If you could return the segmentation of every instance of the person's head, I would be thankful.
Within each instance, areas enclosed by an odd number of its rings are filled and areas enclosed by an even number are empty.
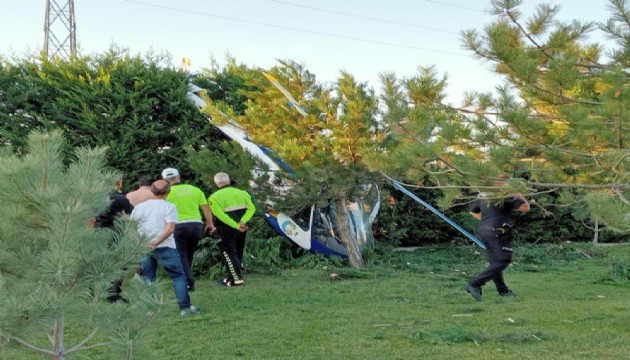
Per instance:
[[[218,172],[214,177],[214,182],[216,186],[220,188],[224,186],[230,185],[230,178],[228,174],[223,172]]]
[[[167,196],[169,194],[171,186],[170,182],[166,180],[156,180],[151,186],[151,190],[154,195],[159,198],[163,198]]]
[[[171,183],[176,183],[180,181],[180,175],[178,170],[174,168],[167,168],[163,170],[161,174],[163,179],[167,180]]]
[[[494,176],[493,185],[496,186],[505,186],[506,182],[509,178],[509,176],[507,173],[503,172],[499,172]]]
[[[123,184],[123,180],[122,176],[120,176],[116,178],[114,183],[113,186],[114,190],[119,191],[122,189]]]
[[[138,186],[142,187],[143,186],[150,186],[153,184],[154,180],[155,179],[151,176],[147,175],[142,175],[141,177],[140,175],[138,182]]]

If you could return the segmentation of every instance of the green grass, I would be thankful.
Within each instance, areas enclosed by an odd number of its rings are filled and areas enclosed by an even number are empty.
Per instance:
[[[519,295],[515,297],[499,297],[490,282],[484,289],[484,301],[478,302],[461,289],[468,278],[483,269],[486,259],[473,247],[429,248],[406,252],[370,255],[365,269],[360,270],[321,265],[311,269],[299,268],[278,271],[274,274],[247,273],[245,286],[234,288],[219,287],[211,280],[198,280],[196,292],[191,295],[193,303],[204,309],[203,315],[180,319],[170,286],[165,294],[171,302],[146,333],[140,359],[417,359],[464,359],[475,358],[500,359],[630,359],[630,279],[624,278],[630,265],[630,247],[600,249],[551,246],[517,248],[516,263],[505,272],[506,281]],[[94,351],[74,357],[80,359],[110,359],[112,355]],[[17,359],[37,359],[32,355],[13,352]],[[339,275],[336,280],[329,280],[333,271]],[[625,264],[626,272],[618,270]]]

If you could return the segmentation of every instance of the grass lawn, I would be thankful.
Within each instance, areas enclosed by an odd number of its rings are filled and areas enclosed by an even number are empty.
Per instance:
[[[312,268],[285,269],[265,274],[253,272],[247,273],[245,286],[237,288],[220,287],[212,280],[199,279],[191,300],[204,310],[203,314],[180,319],[170,286],[165,294],[171,302],[147,331],[137,359],[471,359],[630,359],[630,246],[598,248],[576,246],[546,245],[518,247],[515,262],[505,273],[506,283],[519,294],[513,297],[499,297],[491,282],[484,289],[484,301],[476,301],[462,289],[468,278],[482,270],[485,265],[484,255],[471,245],[451,248],[426,247],[410,252],[399,252],[368,256],[365,269],[335,268],[324,262]],[[110,355],[95,350],[75,357],[81,359],[111,359]],[[32,355],[20,352],[19,359],[37,359]],[[339,275],[335,281],[328,277],[333,271]]]

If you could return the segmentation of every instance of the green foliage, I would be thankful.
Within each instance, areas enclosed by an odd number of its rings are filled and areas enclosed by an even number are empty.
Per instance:
[[[219,136],[187,98],[188,80],[186,74],[169,68],[166,56],[148,55],[144,58],[138,56],[132,57],[117,48],[103,54],[78,58],[68,62],[62,61],[21,60],[13,63],[7,62],[0,63],[0,144],[12,146],[17,154],[23,152],[26,136],[30,131],[60,129],[68,140],[63,152],[68,156],[78,146],[103,146],[108,148],[107,165],[120,171],[129,179],[130,189],[139,175],[146,174],[157,176],[165,166],[178,167],[184,176],[194,182],[195,178],[185,160],[185,148],[199,149],[203,147],[213,148],[213,139]]]
[[[617,248],[613,246],[607,252],[606,262],[608,271],[601,276],[600,282],[618,285],[623,285],[627,286],[630,285],[630,252],[628,252],[627,245],[625,244]]]
[[[568,243],[555,244],[519,246],[518,250],[515,254],[514,262],[524,265],[534,264],[535,265],[550,265],[557,261],[565,262],[588,258],[589,259],[600,257],[601,255],[597,248],[590,244],[579,244],[567,242]]]
[[[269,238],[251,238],[248,242],[247,259],[244,259],[244,267],[250,267],[254,270],[259,269],[266,269],[271,270],[285,268],[288,259],[289,261],[292,257],[291,250],[291,245],[289,241],[282,237],[277,236]]]
[[[215,188],[214,179],[214,175],[220,172],[224,172],[228,173],[233,184],[240,187],[247,189],[248,185],[252,179],[252,171],[264,173],[264,166],[257,163],[255,159],[245,153],[242,147],[235,142],[224,140],[216,143],[213,149],[206,148],[199,151],[188,149],[187,155],[187,159],[190,166],[207,188]],[[268,179],[267,175],[262,177]]]
[[[89,219],[109,206],[109,193],[120,174],[105,170],[105,148],[80,148],[75,151],[73,160],[64,166],[62,153],[63,139],[60,130],[49,133],[35,132],[29,135],[22,156],[4,154],[0,159],[0,177],[4,180],[0,191],[0,275],[0,335],[3,339],[2,346],[19,347],[51,357],[82,351],[87,347],[108,347],[115,351],[122,349],[129,351],[142,336],[153,316],[145,315],[150,311],[157,315],[162,303],[158,293],[161,287],[129,286],[125,293],[131,306],[110,305],[105,302],[111,283],[129,273],[123,269],[134,268],[146,251],[146,240],[139,236],[134,225],[125,217],[118,220],[114,229],[94,229],[87,226]],[[47,336],[51,339],[51,349],[39,345]]]
[[[630,284],[630,267],[628,263],[627,259],[622,261],[618,260],[614,260],[610,262],[610,278],[613,282],[626,284]]]
[[[343,266],[345,261],[338,257],[333,257],[324,255],[320,253],[310,254],[304,250],[301,255],[297,257],[291,262],[291,266],[300,268],[311,269],[322,269],[327,271],[335,269]]]
[[[449,243],[453,241],[468,241],[463,239],[463,235],[444,221],[424,207],[400,192],[384,184],[383,193],[389,192],[382,203],[378,218],[373,226],[376,241],[385,242],[392,246],[418,246],[439,243]],[[446,215],[468,228],[472,233],[475,225],[472,221],[466,222],[470,217],[467,213],[467,209],[456,208],[446,211]],[[414,192],[417,196],[435,206],[435,202],[442,193],[438,190],[429,190],[419,189]],[[459,214],[461,210],[465,214]]]

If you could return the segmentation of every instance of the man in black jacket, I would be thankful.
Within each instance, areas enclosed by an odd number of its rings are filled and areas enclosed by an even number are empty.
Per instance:
[[[529,212],[530,206],[526,199],[520,194],[509,196],[503,199],[491,199],[480,194],[480,197],[471,204],[470,209],[471,215],[481,221],[478,230],[478,234],[486,246],[486,251],[489,263],[487,268],[468,283],[463,289],[473,296],[478,301],[482,301],[482,286],[492,279],[500,296],[516,295],[516,293],[508,288],[503,277],[503,272],[511,262],[513,251],[511,243],[512,211]],[[497,187],[503,187],[508,177],[506,173],[501,173],[496,176],[494,184]]]
[[[109,194],[109,198],[111,203],[109,208],[104,213],[97,215],[94,221],[94,226],[100,228],[113,228],[115,220],[119,215],[124,214],[130,215],[133,209],[133,207],[127,198],[121,192],[123,182],[122,179],[117,180],[112,191]],[[122,301],[126,301],[121,296],[122,289],[121,286],[124,279],[117,279],[112,282],[112,286],[109,290],[109,294],[107,300],[111,303]],[[114,245],[114,241],[112,238],[112,245]]]

